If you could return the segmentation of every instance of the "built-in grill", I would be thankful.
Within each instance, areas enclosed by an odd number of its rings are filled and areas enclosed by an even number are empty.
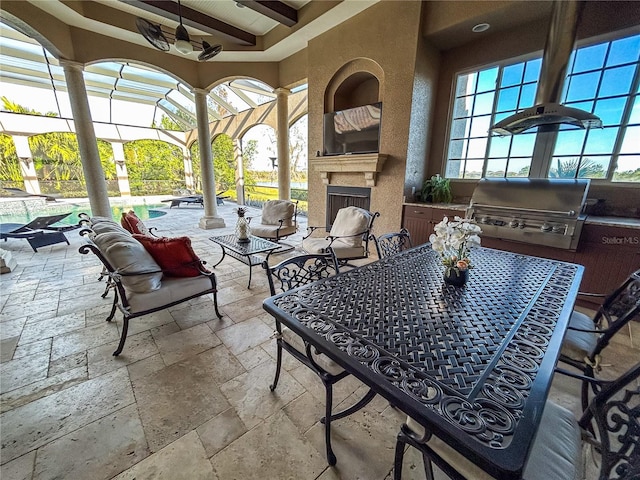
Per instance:
[[[474,191],[467,213],[468,217],[474,218],[483,231],[482,236],[516,241],[572,250],[577,248],[585,216],[581,214],[586,198],[590,181],[586,179],[566,180],[530,179],[489,179],[485,178],[480,180]]]

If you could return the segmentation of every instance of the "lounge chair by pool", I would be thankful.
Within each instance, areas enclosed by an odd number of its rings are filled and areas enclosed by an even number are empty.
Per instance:
[[[27,224],[9,223],[4,223],[0,224],[0,239],[17,238],[26,239],[35,253],[38,248],[58,243],[70,243],[63,232],[79,228],[80,225],[74,225],[52,226],[56,223],[70,215],[70,213],[43,217],[38,217]]]

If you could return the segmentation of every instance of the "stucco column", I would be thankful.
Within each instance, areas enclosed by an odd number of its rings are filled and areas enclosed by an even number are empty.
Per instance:
[[[290,90],[283,88],[279,88],[274,91],[277,95],[277,143],[278,165],[278,191],[279,199],[284,200],[290,200],[291,194],[290,164],[289,151],[289,135],[288,112],[288,98]]]
[[[103,169],[100,160],[98,148],[83,76],[83,65],[69,60],[60,60],[60,64],[63,66],[80,154],[92,215],[97,216],[104,216],[110,218],[112,214],[108,196],[107,186]]]
[[[205,215],[199,220],[199,227],[203,229],[223,228],[225,225],[224,221],[217,213],[215,183],[210,133],[209,128],[207,104],[206,100],[208,93],[205,89],[196,88],[192,90],[194,94],[197,120],[198,136],[202,182]]]
[[[235,163],[236,167],[235,174],[235,180],[237,199],[237,205],[245,205],[244,177],[243,156],[242,157],[241,139],[233,139],[233,150]]]
[[[119,142],[110,142],[113,150],[115,164],[119,190],[122,197],[130,197],[131,195],[130,187],[124,152],[123,143]]]
[[[190,151],[186,146],[181,147],[183,152],[183,156],[185,180],[185,184],[186,188],[191,190],[195,190],[193,167]]]
[[[13,135],[12,138],[16,149],[16,153],[18,158],[25,189],[28,192],[34,194],[40,194],[41,192],[31,151],[28,142],[28,137]]]

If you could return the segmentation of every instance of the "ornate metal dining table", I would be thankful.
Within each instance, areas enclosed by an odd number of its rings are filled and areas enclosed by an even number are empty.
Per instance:
[[[442,281],[443,268],[438,253],[425,244],[378,261],[264,300],[265,310],[415,420],[496,478],[519,478],[540,419],[584,268],[579,265],[484,248],[475,248],[471,257],[475,266],[465,287],[454,287]]]

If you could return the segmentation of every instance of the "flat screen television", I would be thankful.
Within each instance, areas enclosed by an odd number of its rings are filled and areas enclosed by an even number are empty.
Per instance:
[[[338,155],[372,153],[379,153],[379,144],[382,107],[382,102],[376,103],[324,114],[323,123],[323,155]]]

